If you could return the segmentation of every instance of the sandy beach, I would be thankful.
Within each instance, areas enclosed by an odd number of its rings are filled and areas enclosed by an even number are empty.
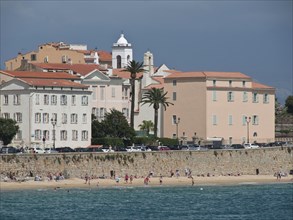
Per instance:
[[[31,180],[23,182],[0,182],[0,191],[9,190],[15,190],[38,189],[53,189],[51,190],[66,188],[64,189],[77,188],[107,188],[116,187],[145,186],[144,178],[134,178],[132,182],[125,183],[124,178],[120,178],[119,184],[113,179],[92,179],[89,184],[85,184],[85,180],[80,178],[74,178],[57,181],[52,180],[50,181],[45,180],[43,181],[35,181]],[[194,182],[193,186],[218,185],[228,185],[251,184],[284,183],[293,183],[293,179],[292,176],[282,177],[281,180],[277,180],[277,178],[271,175],[244,175],[240,176],[223,176],[201,177],[193,177]],[[187,177],[163,177],[161,186],[192,186],[192,179]],[[148,186],[160,186],[160,177],[151,177]]]

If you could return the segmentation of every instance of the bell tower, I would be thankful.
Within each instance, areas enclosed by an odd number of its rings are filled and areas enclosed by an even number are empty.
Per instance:
[[[117,42],[113,44],[112,49],[112,65],[113,69],[117,69],[124,68],[128,65],[128,62],[133,60],[133,53],[131,44],[126,40],[123,33],[120,36],[120,37]]]

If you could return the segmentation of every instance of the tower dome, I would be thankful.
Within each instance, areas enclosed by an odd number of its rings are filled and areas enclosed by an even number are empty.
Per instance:
[[[121,34],[121,35],[117,42],[118,45],[124,45],[128,44],[128,41],[125,39],[124,34]]]

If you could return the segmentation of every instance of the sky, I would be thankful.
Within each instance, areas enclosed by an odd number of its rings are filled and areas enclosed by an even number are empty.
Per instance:
[[[292,17],[293,5],[292,1],[276,0],[255,1],[243,0],[236,0],[174,1],[156,1],[152,0],[136,1],[111,0],[103,1],[69,1],[53,1],[38,0],[32,1],[22,0],[0,0],[1,7],[0,22],[0,53],[1,69],[5,69],[4,62],[15,57],[18,52],[26,53],[37,49],[38,45],[50,42],[63,42],[73,44],[86,44],[91,49],[105,50],[111,52],[111,47],[119,38],[122,31],[133,48],[134,60],[142,62],[144,53],[149,50],[153,53],[155,66],[165,64],[170,68],[185,71],[229,71],[241,72],[252,77],[254,81],[267,85],[275,87],[278,100],[283,104],[288,95],[293,95],[293,77],[292,62],[293,38]]]

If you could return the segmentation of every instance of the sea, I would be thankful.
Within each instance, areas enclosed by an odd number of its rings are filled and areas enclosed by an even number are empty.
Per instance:
[[[27,190],[1,191],[0,198],[0,220],[33,220],[37,219],[86,220],[88,219],[93,220],[98,219],[113,220],[120,219],[124,220],[157,219],[163,220],[167,219],[174,220],[258,220],[293,220],[293,183],[287,183],[265,184],[247,183],[230,186],[171,186],[155,186],[124,187],[117,186],[110,188],[98,188],[98,187],[74,189],[43,189]]]

